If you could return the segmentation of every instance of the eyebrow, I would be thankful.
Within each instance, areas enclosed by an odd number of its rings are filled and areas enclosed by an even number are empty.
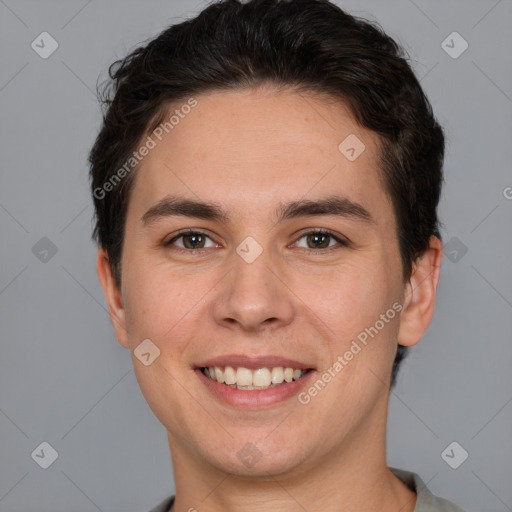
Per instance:
[[[277,223],[290,219],[306,216],[332,215],[346,218],[351,220],[360,221],[370,224],[376,223],[369,211],[360,204],[342,196],[337,195],[315,200],[300,200],[283,203],[273,213]],[[171,196],[167,196],[148,209],[141,218],[143,224],[147,226],[163,218],[175,216],[181,216],[216,221],[228,224],[230,219],[228,212],[220,203],[208,202]]]

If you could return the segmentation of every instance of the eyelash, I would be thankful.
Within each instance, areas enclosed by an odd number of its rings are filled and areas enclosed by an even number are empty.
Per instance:
[[[346,241],[337,236],[332,232],[325,229],[319,228],[302,233],[297,240],[299,240],[307,236],[317,234],[327,235],[334,239],[341,247],[349,247],[349,242]],[[184,236],[197,234],[211,238],[208,234],[199,230],[187,229],[179,232],[171,239],[162,244],[167,248],[169,248],[176,241]],[[181,252],[183,252],[200,254],[212,248],[189,249],[187,248],[175,247],[172,249]],[[313,249],[309,248],[301,248],[306,251],[316,253],[330,251],[337,248],[335,247],[328,247],[326,248]]]

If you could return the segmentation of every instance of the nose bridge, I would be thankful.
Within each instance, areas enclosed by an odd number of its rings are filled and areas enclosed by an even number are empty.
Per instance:
[[[217,322],[232,325],[236,323],[241,328],[249,330],[257,330],[271,321],[276,324],[286,324],[290,322],[293,311],[290,294],[286,291],[287,289],[279,277],[278,262],[273,255],[255,240],[248,236],[236,249],[231,256],[230,266],[232,270],[228,275],[223,288],[222,293],[214,308]]]

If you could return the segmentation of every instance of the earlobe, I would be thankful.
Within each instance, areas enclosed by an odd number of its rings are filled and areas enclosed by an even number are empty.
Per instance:
[[[120,291],[115,281],[108,255],[104,249],[99,247],[97,257],[97,271],[99,280],[103,289],[112,325],[119,343],[123,346],[129,349],[128,336],[127,337],[125,310],[122,303]]]
[[[400,321],[400,327],[398,337],[398,343],[405,346],[412,346],[419,342],[431,321],[433,316],[435,304],[436,292],[439,279],[442,256],[442,243],[437,237],[432,236],[429,243],[429,247],[415,262],[410,280],[406,285],[404,305]]]

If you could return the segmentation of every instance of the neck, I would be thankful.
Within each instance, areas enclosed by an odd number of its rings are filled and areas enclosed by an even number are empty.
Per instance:
[[[380,421],[370,418],[338,446],[336,450],[331,450],[321,457],[305,457],[303,463],[284,473],[265,471],[252,475],[223,472],[190,449],[188,444],[182,443],[168,434],[172,454],[176,488],[176,497],[172,512],[182,512],[207,510],[211,512],[266,512],[270,509],[276,512],[295,512],[299,510],[321,510],[325,512],[368,512],[376,510],[383,512],[414,512],[416,495],[388,469],[385,455],[386,413]]]

